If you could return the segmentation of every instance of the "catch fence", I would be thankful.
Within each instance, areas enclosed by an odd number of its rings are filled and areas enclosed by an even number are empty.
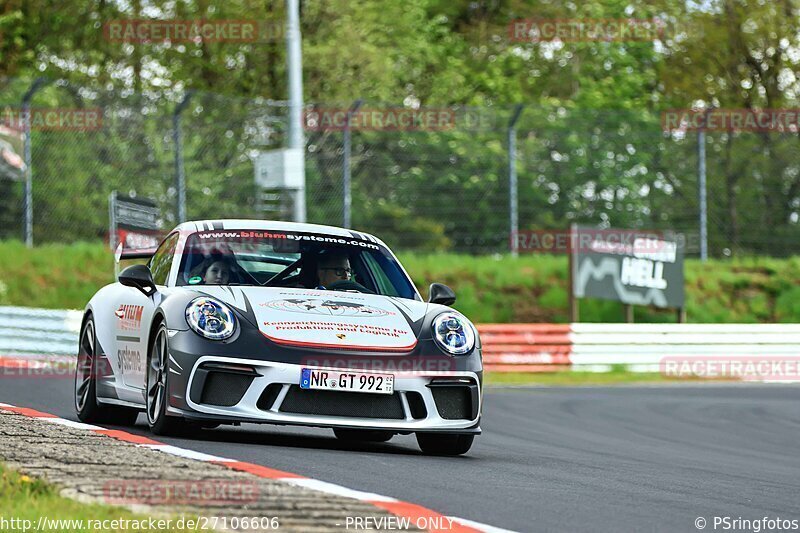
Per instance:
[[[509,252],[515,220],[518,230],[563,230],[574,222],[605,227],[685,232],[690,256],[699,254],[701,207],[699,188],[701,131],[690,129],[666,131],[663,113],[655,110],[573,109],[537,106],[435,107],[357,101],[307,104],[303,113],[307,222],[342,225],[377,234],[394,248],[423,252],[444,251],[478,254]],[[0,87],[4,126],[0,131],[0,239],[26,239],[26,172],[30,171],[33,243],[107,239],[109,193],[154,198],[161,208],[163,229],[168,230],[178,221],[178,168],[184,163],[187,219],[252,218],[290,220],[292,194],[256,185],[254,162],[260,152],[284,148],[289,128],[287,102],[199,93],[145,93],[100,90],[57,81],[41,82],[30,98],[30,169],[24,168],[25,152],[20,126],[24,124],[24,95],[32,88],[32,80],[9,80]],[[800,233],[800,137],[796,131],[712,131],[703,132],[707,180],[708,247],[711,256],[754,254],[781,256],[796,254]]]

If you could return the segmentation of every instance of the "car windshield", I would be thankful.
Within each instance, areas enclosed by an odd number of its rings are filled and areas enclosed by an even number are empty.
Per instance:
[[[397,262],[385,247],[369,240],[312,233],[245,231],[211,231],[194,233],[188,237],[182,256],[176,285],[245,285],[337,290],[370,293],[413,299],[419,299],[413,285]]]

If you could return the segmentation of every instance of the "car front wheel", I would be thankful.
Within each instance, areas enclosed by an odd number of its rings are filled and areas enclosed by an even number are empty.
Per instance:
[[[166,325],[162,322],[159,326],[151,344],[148,355],[146,386],[146,411],[148,423],[151,431],[158,435],[169,435],[181,432],[183,419],[167,416],[169,370],[168,359],[168,338]]]

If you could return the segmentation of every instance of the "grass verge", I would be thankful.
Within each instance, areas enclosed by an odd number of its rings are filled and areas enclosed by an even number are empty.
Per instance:
[[[50,533],[71,533],[79,531],[120,532],[129,533],[135,531],[158,531],[164,533],[173,533],[195,531],[192,529],[175,527],[178,519],[173,517],[171,527],[159,528],[158,520],[169,520],[165,518],[154,518],[155,526],[151,528],[150,517],[136,514],[122,508],[97,504],[85,504],[60,496],[54,486],[43,481],[19,473],[0,463],[0,531],[33,531],[38,527],[41,516],[47,518],[43,531]],[[119,521],[127,520],[130,522],[113,524],[115,520]]]
[[[507,255],[477,256],[454,254],[432,254],[400,253],[400,258],[424,297],[431,282],[438,281],[453,287],[458,297],[455,307],[477,323],[508,322],[548,322],[563,323],[569,320],[567,284],[567,258],[563,256],[525,255],[515,258]],[[687,260],[685,268],[686,305],[688,321],[696,323],[787,323],[800,321],[800,256],[786,259],[760,258],[744,258],[707,261]],[[113,261],[110,251],[101,243],[47,244],[29,250],[18,241],[0,241],[0,255],[3,259],[3,267],[0,271],[0,305],[81,309],[100,287],[113,282]],[[623,307],[617,302],[598,300],[580,300],[580,320],[587,322],[620,322],[624,320]],[[675,312],[636,306],[635,316],[636,322],[675,322]]]

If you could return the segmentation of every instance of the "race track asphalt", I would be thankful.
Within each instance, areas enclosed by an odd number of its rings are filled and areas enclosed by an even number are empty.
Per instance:
[[[800,520],[800,387],[788,385],[668,385],[584,388],[535,388],[491,389],[486,394],[482,435],[466,457],[444,458],[422,456],[412,436],[397,437],[385,444],[347,446],[337,441],[330,430],[263,426],[223,427],[193,439],[155,437],[161,441],[202,452],[257,463],[349,487],[414,502],[446,514],[518,531],[694,531],[697,517],[707,519],[705,531],[714,531],[714,516],[758,520],[764,517]],[[74,420],[70,379],[0,378],[0,402],[37,409]],[[141,415],[133,432],[148,434]]]

